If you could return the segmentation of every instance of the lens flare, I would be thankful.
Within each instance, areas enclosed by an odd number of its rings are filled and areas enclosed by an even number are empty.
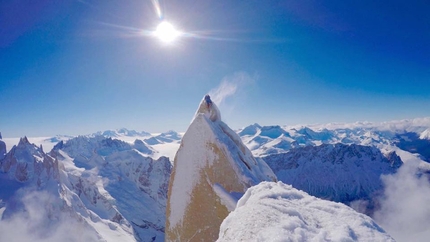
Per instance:
[[[166,43],[170,43],[176,40],[177,38],[180,34],[180,32],[176,30],[172,24],[168,22],[164,21],[157,26],[155,33],[154,31],[155,36],[159,38],[162,42]]]
[[[158,0],[151,0],[152,3],[154,7],[154,9],[159,19],[163,19],[163,16],[160,4]]]

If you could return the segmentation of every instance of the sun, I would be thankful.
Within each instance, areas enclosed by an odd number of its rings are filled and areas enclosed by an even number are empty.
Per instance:
[[[180,33],[178,30],[176,30],[174,26],[170,23],[166,21],[162,21],[157,27],[154,33],[156,37],[160,40],[165,43],[171,43],[173,42],[179,37]]]

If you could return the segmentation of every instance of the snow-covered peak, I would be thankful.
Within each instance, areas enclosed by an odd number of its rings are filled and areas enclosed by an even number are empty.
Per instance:
[[[239,130],[238,134],[241,136],[249,135],[252,136],[256,134],[257,134],[257,133],[261,128],[262,127],[258,124],[256,123],[253,124],[248,126],[240,130]]]
[[[169,131],[161,133],[159,136],[168,137],[173,137],[171,138],[179,137],[179,135],[176,131],[172,130],[169,130]]]
[[[255,185],[264,180],[276,180],[274,174],[264,161],[254,158],[251,153],[242,142],[239,136],[224,123],[220,119],[220,112],[214,103],[208,104],[204,98],[199,106],[194,119],[182,139],[180,147],[175,157],[174,166],[169,187],[169,193],[167,206],[166,241],[186,241],[192,239],[197,241],[206,240],[214,240],[218,237],[219,227],[222,221],[235,206],[235,195],[244,193],[248,187]]]
[[[143,137],[150,136],[151,134],[147,132],[144,131],[140,132],[134,130],[130,130],[125,128],[121,128],[121,129],[112,130],[100,131],[93,134],[90,136],[98,136],[100,135],[106,137],[113,137],[111,138],[120,137]]]
[[[425,139],[430,140],[430,128],[428,129],[427,129],[420,134],[420,139]]]
[[[30,143],[27,137],[25,135],[22,139],[21,137],[20,140],[18,144],[19,148],[21,146],[25,146],[30,145]]]
[[[320,131],[315,131],[307,127],[305,127],[297,131],[298,133],[303,135],[310,139],[317,140],[325,141],[330,139],[332,138],[332,134],[329,130],[325,129],[325,128]]]
[[[143,140],[136,139],[133,144],[133,147],[140,152],[144,154],[148,154],[149,155],[154,153],[154,149],[153,151],[152,148],[148,147],[149,146],[142,141]]]
[[[66,151],[70,156],[74,158],[80,156],[87,158],[91,157],[95,154],[102,156],[106,156],[115,152],[119,151],[132,149],[131,145],[123,141],[117,139],[107,138],[103,136],[99,135],[94,137],[80,136],[69,140],[62,145],[62,149]]]
[[[38,186],[50,179],[58,179],[59,168],[58,165],[58,161],[45,153],[42,148],[30,143],[26,137],[20,139],[18,145],[13,147],[0,161],[0,170],[3,172],[8,174],[9,178],[14,179],[20,182],[26,182],[30,180],[37,180]]]
[[[224,220],[221,226],[218,241],[394,241],[394,239],[389,235],[369,217],[359,213],[345,205],[316,198],[281,182],[276,183],[272,182],[263,182],[258,185],[250,188],[238,202],[236,209]]]
[[[161,134],[154,137],[156,139],[163,142],[168,142],[179,141],[181,139],[181,135],[174,131],[173,130],[169,130],[169,131],[162,133]]]
[[[117,133],[127,136],[135,136],[142,135],[142,133],[140,133],[134,130],[129,130],[125,128],[120,128],[122,129],[117,130]],[[146,133],[145,131],[144,133]],[[148,132],[147,134],[149,134]]]
[[[216,104],[211,101],[209,95],[206,95],[201,101],[197,110],[194,116],[194,119],[203,114],[204,115],[209,119],[214,122],[217,121],[221,121],[221,115],[219,110]]]
[[[92,211],[101,218],[112,222],[121,224],[123,220],[129,225],[137,241],[164,241],[165,209],[167,197],[167,191],[171,170],[171,164],[168,158],[162,157],[156,160],[146,156],[144,152],[153,152],[143,141],[136,139],[132,145],[119,140],[101,136],[91,137],[80,136],[65,142],[61,142],[54,148],[53,152],[65,166],[67,186],[72,192],[77,194],[82,202],[84,207]],[[115,241],[125,241],[120,239],[111,239]]]
[[[260,133],[259,135],[271,138],[273,139],[282,136],[280,135],[289,136],[288,132],[287,132],[278,125],[273,125],[275,126],[264,126],[260,129]]]

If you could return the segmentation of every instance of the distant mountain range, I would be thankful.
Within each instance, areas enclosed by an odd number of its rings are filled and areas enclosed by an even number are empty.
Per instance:
[[[183,135],[174,131],[157,134],[124,129],[97,132],[89,135],[74,137],[69,136],[9,138],[0,139],[0,221],[21,221],[26,219],[35,225],[37,236],[57,236],[49,233],[51,226],[53,231],[62,224],[70,224],[85,231],[78,238],[88,241],[164,241],[167,189],[173,160]],[[361,199],[370,200],[384,188],[380,176],[384,174],[393,174],[406,162],[419,162],[422,174],[430,172],[430,117],[410,120],[395,121],[376,124],[366,123],[315,125],[305,126],[261,126],[255,123],[236,132],[255,157],[264,159],[280,181],[318,197],[348,203]],[[29,196],[42,197],[39,203],[45,204],[40,212],[45,216],[33,216],[30,208],[34,205]],[[52,225],[52,219],[60,222]],[[27,231],[32,237],[34,232]]]
[[[338,143],[347,144],[355,144],[367,146],[374,146],[379,148],[388,147],[403,147],[408,151],[422,155],[424,160],[429,160],[430,157],[426,151],[419,148],[430,144],[429,132],[430,128],[430,118],[422,118],[418,119],[395,121],[380,123],[363,123],[341,124],[312,125],[308,126],[262,126],[255,124],[246,127],[238,131],[238,133],[255,156],[262,156],[277,153],[284,153],[293,148],[303,147],[308,145],[315,146],[323,144],[334,144]]]

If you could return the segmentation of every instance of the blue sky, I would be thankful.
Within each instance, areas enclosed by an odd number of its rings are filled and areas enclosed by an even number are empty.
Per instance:
[[[0,130],[4,137],[89,134],[96,131],[126,127],[140,131],[159,132],[170,130],[185,131],[202,97],[223,83],[235,88],[235,92],[220,103],[223,120],[233,128],[239,128],[256,122],[263,125],[278,124],[307,124],[332,122],[383,121],[430,116],[430,5],[424,1],[223,1],[208,0],[160,1],[163,17],[187,35],[168,45],[144,34],[155,29],[160,21],[150,0],[140,1],[43,0],[39,1],[8,0],[0,2]]]

